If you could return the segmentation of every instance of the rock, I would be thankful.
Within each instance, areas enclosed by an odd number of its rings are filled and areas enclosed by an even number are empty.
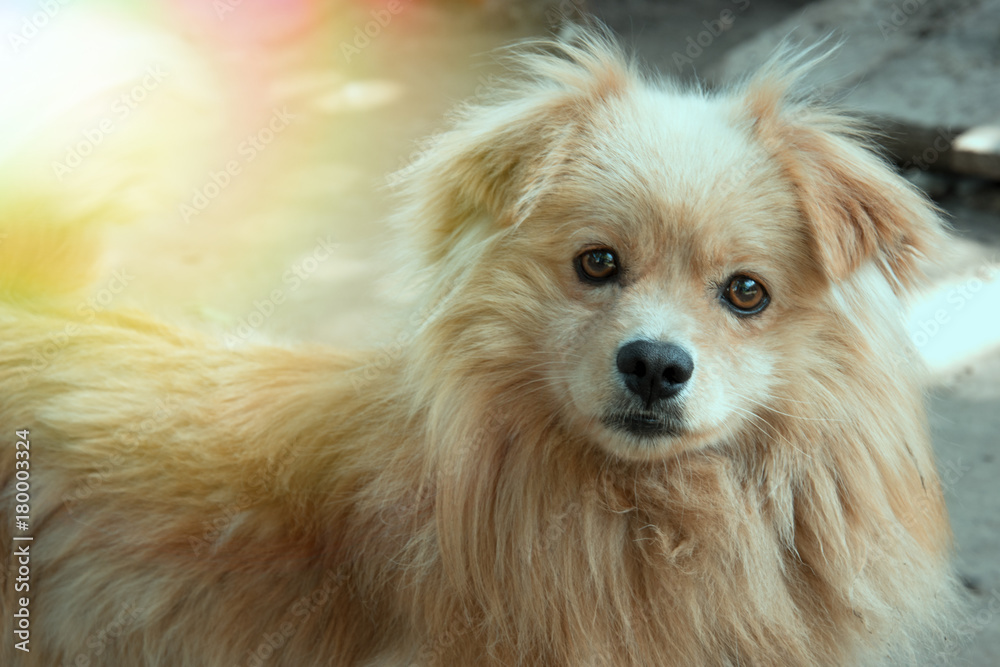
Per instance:
[[[905,167],[946,170],[1000,179],[999,137],[982,128],[1000,126],[1000,88],[997,77],[1000,59],[995,26],[1000,25],[1000,3],[978,0],[894,0],[824,0],[811,5],[728,52],[717,65],[714,74],[731,80],[761,64],[785,36],[807,45],[831,38],[843,40],[840,50],[818,65],[811,76],[823,95],[866,114],[887,136],[884,146]],[[952,141],[973,127],[976,131],[953,147]]]

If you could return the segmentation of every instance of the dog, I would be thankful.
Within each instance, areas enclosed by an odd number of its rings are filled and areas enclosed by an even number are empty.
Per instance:
[[[901,310],[947,233],[935,207],[873,152],[858,120],[801,92],[816,55],[780,53],[750,79],[716,93],[691,88],[645,73],[603,29],[590,27],[516,50],[516,75],[492,99],[464,107],[402,173],[397,223],[419,257],[411,275],[424,294],[392,349],[346,354],[320,347],[225,346],[207,334],[181,330],[132,312],[62,309],[57,288],[29,300],[17,273],[30,262],[6,266],[7,299],[0,310],[0,397],[2,495],[3,585],[3,665],[200,665],[496,665],[601,666],[873,664],[919,660],[948,643],[957,600],[949,524],[924,416],[921,371],[902,325]],[[7,217],[8,242],[38,248],[31,229]],[[31,259],[40,274],[68,258],[40,252]],[[58,349],[40,369],[31,360],[61,332]],[[16,529],[15,518],[30,511],[30,530]]]

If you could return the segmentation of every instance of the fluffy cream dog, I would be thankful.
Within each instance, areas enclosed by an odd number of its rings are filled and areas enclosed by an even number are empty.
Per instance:
[[[450,130],[433,139],[407,174],[400,224],[419,236],[425,292],[417,325],[388,365],[323,349],[225,348],[216,341],[132,316],[11,302],[0,309],[0,394],[3,568],[2,617],[30,610],[30,654],[14,648],[7,626],[0,661],[8,665],[565,665],[834,665],[910,659],[942,642],[955,599],[947,518],[927,432],[920,382],[900,320],[900,300],[920,277],[920,261],[945,238],[933,207],[865,147],[852,120],[793,92],[804,61],[779,57],[743,86],[714,95],[644,76],[600,32],[585,31],[563,41],[527,49],[516,60],[523,75],[491,103],[464,109]],[[16,588],[21,557],[13,554],[16,475],[31,469],[30,589]],[[71,326],[49,363],[33,369],[33,356]],[[8,221],[10,247],[34,243],[31,231]],[[15,429],[30,429],[30,459],[14,447]]]

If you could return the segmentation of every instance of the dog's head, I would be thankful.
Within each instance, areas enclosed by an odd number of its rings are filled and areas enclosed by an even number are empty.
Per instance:
[[[528,76],[494,103],[465,110],[453,129],[437,137],[410,170],[406,224],[420,223],[443,315],[441,350],[459,368],[490,377],[505,393],[549,409],[551,422],[623,458],[647,458],[723,442],[760,427],[761,414],[794,392],[795,373],[810,365],[829,362],[824,346],[843,345],[837,323],[849,315],[844,289],[870,290],[888,303],[919,276],[918,261],[941,233],[933,207],[859,142],[855,125],[845,116],[797,97],[792,90],[808,62],[779,56],[746,85],[713,95],[644,77],[603,34],[586,32],[518,60]]]

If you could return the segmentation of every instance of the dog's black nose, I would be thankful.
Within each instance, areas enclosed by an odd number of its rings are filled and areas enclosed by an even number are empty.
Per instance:
[[[694,366],[693,360],[687,351],[681,347],[673,344],[643,340],[637,340],[620,347],[617,357],[617,366],[624,378],[626,386],[643,400],[644,404],[648,407],[658,400],[672,397],[680,391],[693,374]]]

